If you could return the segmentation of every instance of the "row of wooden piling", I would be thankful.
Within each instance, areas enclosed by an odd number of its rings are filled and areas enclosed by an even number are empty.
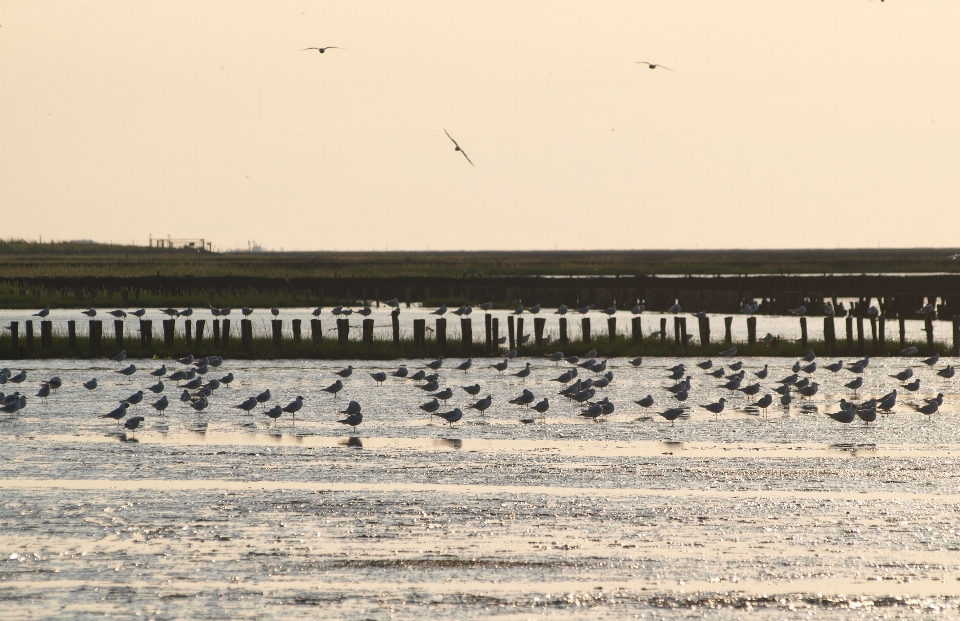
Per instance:
[[[854,325],[856,329],[857,352],[866,354],[865,321],[869,323],[873,353],[885,351],[886,318],[882,317],[849,317],[845,318],[847,350],[854,341]],[[522,348],[525,343],[525,317],[510,315],[507,319],[507,344],[511,350]],[[485,354],[491,356],[498,350],[500,335],[499,319],[488,313],[484,317],[484,334]],[[201,345],[207,343],[207,320],[200,319],[195,321],[185,320],[183,333],[186,343]],[[231,340],[231,319],[212,319],[211,336],[214,348],[227,347]],[[465,356],[474,355],[472,318],[461,317],[460,353]],[[89,355],[100,356],[103,338],[103,321],[89,320]],[[823,339],[829,356],[837,351],[835,317],[824,317]],[[447,318],[440,317],[435,320],[434,339],[441,354],[447,354]],[[673,339],[677,346],[685,345],[691,336],[687,331],[686,316],[674,316]],[[150,351],[152,346],[153,320],[139,320],[140,351]],[[413,340],[415,346],[423,348],[426,344],[426,319],[415,319],[413,323]],[[52,321],[40,321],[40,349],[51,349],[53,341]],[[347,318],[337,318],[335,328],[339,345],[346,348],[351,327]],[[252,320],[242,319],[240,323],[241,348],[253,348]],[[174,346],[176,319],[162,320],[163,343],[168,349]],[[544,344],[546,317],[533,317],[533,342],[539,346]],[[699,316],[698,325],[701,346],[711,343],[710,317]],[[361,339],[364,345],[372,346],[374,341],[374,319],[362,320]],[[280,350],[283,340],[283,321],[275,318],[271,323],[272,344]],[[953,356],[960,356],[960,315],[952,318]],[[12,322],[10,328],[12,352],[15,358],[20,352],[20,323]],[[321,320],[310,319],[310,338],[318,346],[324,338]],[[123,349],[125,341],[125,321],[114,320],[114,336],[116,347]],[[631,318],[632,341],[638,345],[643,342],[642,317]],[[24,324],[25,347],[31,351],[34,347],[34,322],[28,319]],[[582,317],[581,322],[581,342],[589,343],[593,340],[590,317]],[[933,317],[928,315],[925,320],[926,341],[930,353],[934,350]],[[757,317],[747,317],[748,345],[757,343]],[[562,316],[559,320],[559,342],[561,346],[569,342],[568,319]],[[69,349],[77,351],[76,321],[67,321]],[[301,319],[292,319],[293,342],[299,344],[303,338]],[[398,348],[401,344],[399,318],[392,316],[392,341]],[[724,317],[724,344],[731,345],[733,316]],[[653,333],[662,343],[667,341],[667,317],[660,317],[659,332]],[[608,317],[607,322],[608,339],[618,337],[616,317]],[[807,317],[800,317],[801,347],[807,347]],[[898,320],[901,349],[906,343],[905,319]]]

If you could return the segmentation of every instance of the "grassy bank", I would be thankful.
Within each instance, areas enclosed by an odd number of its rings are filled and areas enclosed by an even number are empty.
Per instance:
[[[127,340],[122,347],[132,359],[172,359],[191,354],[198,357],[218,355],[231,359],[272,360],[320,359],[337,360],[389,360],[434,358],[440,355],[458,359],[468,357],[461,349],[461,342],[449,339],[444,353],[435,340],[427,340],[424,347],[419,347],[411,340],[403,339],[396,347],[392,341],[376,339],[370,344],[350,340],[343,348],[335,339],[325,339],[318,344],[308,340],[297,342],[285,339],[278,348],[270,338],[254,338],[249,348],[244,348],[238,338],[234,337],[225,345],[216,346],[212,339],[190,343],[178,338],[169,349],[162,341],[153,341],[151,348],[142,348],[139,340]],[[645,356],[715,358],[728,346],[719,341],[704,347],[697,344],[679,346],[672,340],[646,339],[639,345],[626,337],[594,339],[590,342],[572,341],[564,345],[557,343],[524,346],[519,353],[521,357],[540,357],[561,350],[567,354],[582,355],[590,349],[596,349],[600,358]],[[30,348],[21,336],[18,356],[13,352],[9,335],[0,337],[0,360],[79,359],[109,359],[121,350],[113,338],[103,338],[99,355],[92,354],[88,337],[77,337],[75,350],[66,337],[54,335],[51,347],[41,348],[38,338]],[[885,349],[876,351],[869,341],[861,351],[856,342],[849,345],[844,341],[838,341],[835,352],[830,353],[823,341],[810,341],[806,347],[795,341],[783,341],[776,345],[735,343],[738,350],[737,358],[756,357],[777,357],[800,358],[812,347],[820,356],[899,356],[901,348],[898,341],[887,341]],[[484,345],[476,342],[469,357],[487,358]],[[949,353],[950,345],[936,342],[936,348],[943,356]],[[908,342],[922,353],[927,351],[926,342]],[[502,359],[504,352],[502,348],[488,359]]]

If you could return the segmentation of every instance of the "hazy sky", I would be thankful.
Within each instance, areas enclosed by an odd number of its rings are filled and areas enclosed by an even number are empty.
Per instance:
[[[220,248],[243,247],[252,239],[271,249],[542,249],[746,247],[956,246],[960,227],[960,0],[665,0],[552,2],[499,0],[416,2],[90,1],[0,0],[0,237],[147,242],[148,236],[205,237]],[[477,166],[455,153],[443,127],[456,138]],[[319,44],[346,47],[322,54],[298,49]],[[664,63],[674,72],[635,65],[641,60]]]

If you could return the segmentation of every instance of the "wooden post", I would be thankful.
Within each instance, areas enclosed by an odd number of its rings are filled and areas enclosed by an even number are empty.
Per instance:
[[[535,343],[539,346],[543,344],[543,340],[546,318],[542,317],[534,317]]]
[[[492,317],[490,313],[486,313],[484,317],[485,338],[486,352],[488,356],[492,355],[494,347],[492,332]]]
[[[885,351],[885,317],[880,317],[878,323],[878,327],[879,349],[881,353]]]
[[[362,323],[362,336],[364,347],[373,347],[374,325],[374,320],[370,318],[365,318]]]
[[[680,317],[675,315],[674,318],[674,329],[675,345],[678,346],[681,344]]]
[[[414,319],[413,326],[413,330],[414,346],[418,349],[422,350],[425,346],[425,319]]]
[[[206,320],[202,319],[198,319],[196,322],[196,329],[195,340],[197,345],[199,346],[202,344],[204,336]]]
[[[392,334],[394,347],[396,348],[400,346],[400,329],[399,314],[391,314],[392,326]]]
[[[293,338],[295,344],[298,345],[301,343],[302,338],[301,323],[302,323],[301,319],[293,319],[291,323],[292,323]]]
[[[122,350],[124,346],[124,321],[120,319],[116,319],[114,322],[115,340],[117,348]]]
[[[89,344],[90,354],[93,356],[99,356],[101,351],[102,325],[102,321],[98,320],[89,320]]]
[[[219,351],[221,342],[220,323],[220,319],[214,319],[212,322],[213,339],[214,343],[214,348]]]
[[[241,345],[244,350],[248,350],[252,349],[252,321],[249,319],[241,319]]]
[[[523,330],[524,318],[517,316],[517,331],[516,346],[519,351],[523,346]]]
[[[725,331],[725,335],[724,339],[725,345],[732,345],[732,326],[733,316],[724,317]]]
[[[167,349],[172,349],[174,345],[175,319],[166,319],[162,320],[162,324],[164,336],[164,344]]]
[[[928,355],[932,355],[934,352],[934,339],[933,318],[933,314],[927,314],[925,317],[925,326],[927,345],[927,351]]]
[[[901,316],[898,317],[899,327],[899,338],[900,346],[901,350],[906,347],[905,342],[905,318]]]
[[[616,326],[617,322],[615,317],[612,316],[607,319],[609,339],[612,341],[616,339],[616,332],[617,331]]]
[[[75,352],[77,348],[76,335],[76,320],[70,320],[67,322],[68,332],[68,343],[70,350]]]
[[[192,345],[192,320],[188,319],[184,321],[185,335],[185,339],[188,345]]]
[[[856,318],[857,329],[858,345],[858,351],[860,355],[864,355],[865,351],[865,343],[864,324],[862,315],[858,315]]]
[[[494,317],[491,322],[492,338],[493,346],[495,351],[499,351],[499,322],[498,318]]]
[[[824,317],[824,326],[823,330],[825,345],[827,350],[827,354],[832,356],[835,352],[835,324],[833,315],[828,315]]]
[[[582,329],[582,343],[591,343],[590,323],[590,319],[586,317],[581,319]]]
[[[960,316],[954,315],[952,318],[953,340],[952,355],[955,357],[960,356]]]
[[[472,320],[468,317],[461,317],[461,355],[468,357],[472,354]]]
[[[846,349],[848,354],[853,354],[853,317],[849,315],[845,318],[846,332]]]
[[[140,326],[141,355],[151,353],[152,349],[152,320],[144,320],[140,319]]]
[[[42,320],[40,323],[41,347],[45,349],[52,347],[52,321],[46,321]]]
[[[801,347],[806,349],[808,342],[807,317],[800,317],[801,339]]]
[[[757,319],[754,315],[747,318],[748,344],[752,346],[756,344],[757,336],[756,323],[757,325]]]
[[[274,348],[280,348],[282,344],[282,320],[278,319],[271,320],[272,336],[272,340]]]
[[[878,350],[877,318],[872,316],[869,319],[871,329],[872,341],[872,348],[874,353],[878,353]]]
[[[559,334],[560,342],[562,346],[568,344],[568,339],[567,320],[564,316],[559,319]]]
[[[632,318],[632,339],[635,344],[641,343],[643,339],[642,328],[642,321],[640,316],[636,316]]]
[[[26,346],[28,350],[33,350],[34,340],[33,320],[25,320],[26,335],[25,333],[26,341]]]
[[[222,322],[222,346],[225,350],[229,346],[230,334],[230,327],[231,321],[228,319],[224,319]]]
[[[13,358],[19,358],[19,323],[15,321],[10,323],[11,341],[11,349]]]
[[[666,329],[667,319],[664,317],[660,317],[660,337],[661,343],[666,343]]]
[[[441,356],[445,356],[447,351],[446,348],[446,318],[442,317],[438,317],[435,323],[436,327],[435,336],[439,352]]]
[[[515,324],[514,326],[515,319],[513,315],[508,315],[507,319],[508,327],[508,338],[509,350],[516,350],[515,335]]]
[[[349,337],[349,320],[345,318],[338,318],[336,324],[338,336],[338,343],[341,348],[345,348],[347,346]]]
[[[688,340],[687,337],[686,321],[686,317],[679,317],[680,337],[680,345],[685,346]]]
[[[705,316],[698,317],[698,323],[701,346],[708,346],[710,343],[710,324],[709,317]]]
[[[315,345],[319,345],[322,341],[322,328],[321,321],[315,318],[310,320],[311,330],[311,339]]]

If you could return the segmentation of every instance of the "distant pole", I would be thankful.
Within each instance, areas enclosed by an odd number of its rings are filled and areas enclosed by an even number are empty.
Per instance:
[[[833,315],[828,315],[824,317],[824,327],[823,329],[825,345],[827,350],[827,354],[832,356],[835,352],[835,324]]]
[[[801,348],[807,348],[808,342],[807,317],[800,317],[801,341]]]
[[[167,349],[172,349],[174,345],[175,321],[174,319],[166,319],[162,320],[162,324],[164,336],[164,344]],[[91,330],[92,328],[92,321],[91,323]]]
[[[583,317],[581,321],[582,329],[582,343],[591,343],[591,336],[590,319],[587,317]]]
[[[12,354],[13,358],[19,358],[19,323],[15,321],[10,323],[11,341],[11,346]]]
[[[391,314],[392,324],[392,334],[394,347],[396,348],[400,346],[400,329],[399,314]]]
[[[545,328],[546,318],[542,317],[535,317],[534,321],[535,343],[539,346],[543,344],[544,330]]]
[[[446,318],[442,317],[438,317],[436,320],[436,328],[435,337],[440,355],[446,355]]]
[[[93,356],[99,356],[101,351],[102,325],[102,321],[98,320],[89,320],[89,340],[90,354]]]
[[[931,356],[934,352],[934,334],[933,315],[928,313],[925,318],[925,326],[927,345],[927,353]]]
[[[188,319],[184,322],[185,335],[185,339],[188,345],[192,345],[192,320]]]
[[[730,316],[724,317],[725,331],[724,343],[728,346],[732,344],[732,325],[733,317]]]
[[[523,329],[524,319],[521,317],[517,317],[517,324],[516,347],[519,351],[523,346]]]
[[[514,316],[509,314],[507,318],[508,330],[508,341],[510,350],[516,350],[515,336]]]
[[[609,340],[613,341],[615,340],[617,331],[617,327],[616,326],[617,322],[615,317],[612,316],[607,319],[608,327]]]
[[[685,346],[688,340],[687,335],[687,328],[686,317],[680,317],[680,324],[679,322],[680,330],[680,345]]]
[[[853,317],[849,315],[845,318],[846,333],[846,337],[847,341],[846,345],[847,353],[852,354],[854,350],[853,341],[854,340],[853,333]]]
[[[252,321],[249,319],[241,319],[241,345],[243,349],[249,351],[252,347]]]
[[[675,314],[674,319],[674,329],[675,345],[678,346],[681,344],[681,331],[680,322],[681,318]]]
[[[643,339],[642,328],[642,321],[640,316],[636,316],[632,318],[632,338],[634,343],[637,344],[641,343]]]
[[[492,321],[492,317],[490,313],[485,313],[484,319],[485,337],[486,353],[489,357],[493,352]]]
[[[492,341],[495,352],[499,350],[499,319],[495,317],[491,320]]]
[[[363,343],[365,347],[373,347],[374,325],[374,320],[370,318],[365,318],[362,323],[362,333]],[[299,341],[299,334],[295,335],[295,339]],[[297,326],[297,332],[299,332],[299,326]]]
[[[205,330],[205,326],[206,320],[202,319],[198,319],[196,322],[196,328],[195,341],[198,346],[202,345]]]
[[[660,317],[660,339],[662,344],[665,344],[666,340],[666,333],[667,319],[664,317]]]
[[[885,351],[885,317],[880,317],[878,321],[878,329],[879,349],[881,353]]]
[[[900,346],[901,350],[905,348],[906,339],[905,320],[903,316],[898,317],[899,327],[899,336]]]
[[[472,320],[468,317],[461,317],[461,355],[466,356],[470,356],[472,353],[472,344],[473,340],[472,335]]]
[[[568,342],[568,337],[567,320],[564,316],[559,319],[559,337],[561,345],[566,345]]]
[[[152,352],[152,320],[140,320],[141,355],[147,354]]]
[[[960,316],[955,315],[952,317],[953,341],[952,353],[954,357],[960,356]]]
[[[857,333],[858,343],[858,351],[860,355],[864,355],[865,351],[865,343],[864,324],[862,315],[858,315],[856,318]]]
[[[701,346],[708,346],[710,343],[710,321],[708,316],[700,316],[698,320]],[[748,324],[748,330],[749,328],[749,322]]]
[[[214,319],[212,322],[213,339],[214,343],[214,348],[218,351],[220,350],[221,342],[221,325],[219,319]]]
[[[34,345],[34,339],[33,320],[26,320],[25,322],[26,334],[25,332],[26,342],[26,346],[28,350],[32,350]]]
[[[877,322],[877,318],[872,315],[869,319],[871,329],[872,339],[872,348],[874,353],[878,353],[878,341]]]
[[[116,345],[118,349],[123,349],[124,345],[124,320],[119,319],[114,320],[115,339]]]
[[[68,344],[71,351],[75,352],[77,348],[76,320],[70,320],[67,322],[68,332]]]
[[[302,337],[302,319],[293,319],[291,323],[292,325],[293,339],[295,344],[298,345],[301,343]]]
[[[279,349],[282,344],[282,320],[278,319],[271,320],[273,347]]]
[[[52,347],[52,321],[40,321],[41,347],[45,349]]]
[[[230,334],[230,325],[231,321],[228,319],[224,319],[222,322],[222,346],[225,350],[229,346]]]
[[[337,319],[338,343],[341,348],[345,348],[348,344],[349,334],[349,320],[345,318]]]
[[[322,327],[320,319],[315,318],[310,320],[311,332],[311,337],[312,341],[315,345],[319,345],[322,341]]]

